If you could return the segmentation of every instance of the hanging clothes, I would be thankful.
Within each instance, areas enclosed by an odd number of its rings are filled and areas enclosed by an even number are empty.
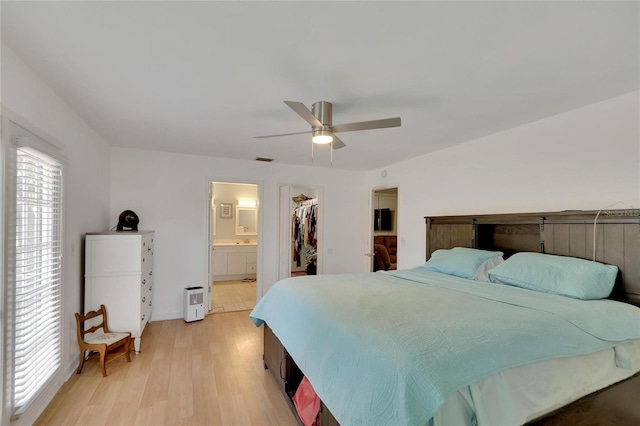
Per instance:
[[[318,208],[317,203],[317,199],[310,199],[297,203],[298,205],[293,211],[291,226],[292,226],[291,233],[293,241],[293,246],[292,255],[297,267],[302,266],[302,261],[305,257],[307,270],[315,270],[315,266],[317,255],[317,241],[316,237],[317,221],[317,214]],[[310,267],[310,263],[314,263]]]

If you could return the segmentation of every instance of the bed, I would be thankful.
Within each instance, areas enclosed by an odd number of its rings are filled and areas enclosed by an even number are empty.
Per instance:
[[[640,212],[633,210],[598,212],[571,212],[466,216],[428,217],[426,221],[426,264],[408,270],[292,278],[280,281],[263,297],[250,315],[256,325],[265,325],[265,362],[288,399],[293,395],[304,374],[322,402],[320,425],[347,424],[388,425],[523,424],[540,418],[580,398],[636,375],[640,370],[640,309],[630,304],[640,301]],[[562,279],[558,282],[538,274],[556,267]],[[599,263],[582,260],[593,256]],[[532,272],[538,281],[527,281]]]

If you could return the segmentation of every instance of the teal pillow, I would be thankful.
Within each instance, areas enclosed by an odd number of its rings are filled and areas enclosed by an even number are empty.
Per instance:
[[[474,279],[477,270],[487,260],[502,256],[504,253],[497,251],[490,251],[468,248],[457,247],[450,249],[439,249],[432,253],[431,258],[427,261],[423,267],[428,270],[470,279]]]
[[[617,275],[618,267],[587,260],[569,257],[537,253],[522,252],[513,255],[503,263],[488,271],[491,281],[515,286],[537,291],[561,295],[583,300],[600,299],[608,297],[613,289]]]

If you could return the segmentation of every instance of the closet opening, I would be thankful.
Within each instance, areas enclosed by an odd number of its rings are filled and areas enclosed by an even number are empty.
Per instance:
[[[322,188],[287,185],[281,185],[280,190],[280,240],[279,279],[295,276],[322,274],[321,235]]]
[[[259,209],[258,185],[248,183],[209,181],[210,252],[209,265],[209,313],[228,312],[253,309],[257,299],[257,268]]]
[[[317,275],[317,241],[316,237],[317,225],[317,216],[318,200],[302,193],[292,198],[293,204],[292,227],[292,255],[291,276],[308,275]]]

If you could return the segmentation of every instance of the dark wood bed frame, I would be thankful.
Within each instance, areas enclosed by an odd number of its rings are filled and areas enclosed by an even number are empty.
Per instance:
[[[582,258],[618,266],[620,273],[618,282],[612,298],[620,299],[636,305],[640,305],[640,209],[632,210],[575,211],[515,214],[452,216],[426,217],[426,255],[427,261],[435,250],[451,248],[455,246],[504,251],[506,257],[516,252],[537,252]],[[596,235],[594,259],[594,230]]]
[[[594,231],[595,235],[595,261],[618,266],[620,272],[611,298],[640,306],[640,209],[623,210],[575,211],[426,217],[426,260],[435,250],[456,247],[466,247],[503,251],[507,257],[517,252],[526,251],[568,256],[594,260]],[[574,402],[530,423],[537,426],[574,425],[586,424],[595,425],[617,425],[640,424],[640,405],[637,398],[640,393],[640,373],[632,377]],[[271,373],[300,423],[291,399],[303,375],[278,339],[265,323],[264,330],[264,365]],[[318,422],[319,426],[335,426],[340,425],[322,403]]]

